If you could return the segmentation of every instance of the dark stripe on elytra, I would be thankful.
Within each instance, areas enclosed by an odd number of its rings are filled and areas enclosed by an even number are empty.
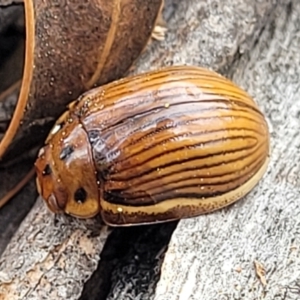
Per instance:
[[[131,131],[129,134],[132,134],[156,123],[164,121],[170,118],[175,118],[179,116],[184,116],[184,114],[189,114],[189,119],[177,123],[174,125],[182,124],[185,122],[190,121],[203,120],[211,118],[216,118],[220,119],[220,116],[203,117],[199,117],[191,119],[191,115],[198,115],[208,111],[216,111],[217,114],[221,111],[237,111],[237,112],[241,111],[247,113],[251,116],[251,113],[247,110],[235,109],[231,108],[213,107],[201,109],[196,111],[194,107],[189,110],[185,110],[183,115],[183,112],[178,112],[170,113],[171,109],[169,110],[168,115],[162,116],[158,118],[151,122],[146,123],[142,126]],[[126,125],[126,122],[130,121],[134,117],[130,116],[126,117],[113,124],[101,131],[102,136],[107,132],[107,135],[111,134],[112,130],[116,130],[118,126]],[[163,111],[170,108],[165,108],[164,106],[159,108],[154,108],[138,115],[140,118],[147,117],[151,112],[154,117],[158,109],[160,113]],[[249,117],[243,116],[222,116],[222,118],[227,118],[231,117],[236,118],[243,118],[254,122],[255,123],[259,123],[257,119]],[[200,102],[189,102],[195,105]],[[176,106],[182,103],[178,103],[170,106]],[[188,104],[186,102],[182,104]]]
[[[241,174],[233,179],[229,180],[220,180],[219,182],[213,183],[204,183],[200,181],[200,178],[203,178],[203,176],[194,178],[191,178],[183,180],[179,180],[172,182],[170,182],[166,184],[166,188],[164,188],[164,193],[169,192],[175,189],[179,189],[187,187],[200,186],[208,187],[210,186],[225,185],[230,183],[234,183],[245,177],[247,178],[251,173],[255,173],[254,171],[258,169],[262,165],[263,159],[260,159],[255,161],[246,168],[245,165],[242,169],[231,172],[220,174],[217,176],[212,176],[208,178],[215,178],[220,177],[220,178],[224,176],[231,175],[237,172],[240,172]],[[120,190],[115,189],[117,190],[110,190],[122,194],[124,198],[125,197],[130,196],[132,200],[133,199],[137,198],[142,196],[137,192],[135,193],[131,191],[126,192],[126,189]],[[176,187],[168,188],[169,184],[174,184],[182,182],[188,181],[191,179],[196,179],[198,178],[199,180],[199,184],[193,184],[180,187]],[[155,187],[146,190],[145,192],[152,196],[158,195],[161,193],[155,193],[151,192]],[[247,172],[242,172],[245,171]]]
[[[157,143],[154,143],[143,149],[134,154],[128,155],[122,159],[119,159],[115,162],[114,163],[118,165],[126,163],[126,161],[131,160],[135,157],[139,156],[140,154],[144,154],[152,150],[157,146],[161,146],[168,143],[172,143],[172,139],[179,139],[182,137],[187,138],[193,138],[199,136],[199,132],[194,133],[196,132],[191,133],[191,131],[188,135],[184,133],[185,134],[178,135],[171,138],[165,139]],[[168,151],[166,151],[161,155],[170,154],[177,151],[189,149],[194,146],[199,144],[192,144],[194,145],[184,146]],[[200,136],[201,136],[224,131],[224,130],[220,129],[222,130],[214,130],[209,132],[205,132],[204,134],[200,132]],[[248,135],[246,136],[230,137],[230,140],[231,139],[244,138],[242,137],[248,138],[257,139],[253,136]],[[156,158],[160,156],[153,156],[153,155],[145,161],[142,161],[139,165],[143,164],[148,161]],[[209,145],[215,141],[216,140],[211,140],[204,142],[200,143],[200,144],[205,145]],[[245,129],[235,128],[231,128],[232,131],[237,130],[235,131],[245,130]],[[251,149],[251,147],[243,147],[242,150]],[[256,131],[250,129],[246,129],[247,131],[254,132]],[[207,157],[211,157],[215,156],[215,153],[210,155]],[[115,151],[111,151],[111,156],[115,156],[113,155]],[[221,139],[217,139],[218,141],[222,140],[223,142],[224,138]],[[138,165],[134,165],[135,168]],[[257,145],[253,145],[253,147],[255,146]],[[93,152],[96,153],[98,152]]]
[[[152,176],[156,179],[160,179],[168,177],[176,177],[178,174],[189,171],[198,170],[208,169],[214,167],[218,167],[224,163],[229,165],[236,162],[244,159],[250,156],[252,156],[260,150],[264,145],[260,145],[260,146],[256,148],[252,151],[247,153],[247,154],[237,158],[227,160],[220,163],[216,163],[206,164],[199,166],[199,164],[192,167],[186,167],[181,169],[177,171],[170,172],[166,174],[162,175]],[[140,182],[139,180],[139,185],[147,183],[153,181],[151,178],[145,179],[143,181],[143,177],[157,171],[157,168],[152,170],[149,172],[145,173],[141,176],[139,176]],[[222,173],[213,174],[216,176],[206,175],[202,175],[201,177],[206,179],[209,178],[213,178],[217,177],[224,176],[231,174],[232,172]],[[127,176],[125,178],[121,179],[114,180],[113,175],[108,178],[112,183],[114,181],[119,182],[123,182],[123,181],[127,182],[131,179],[135,179]],[[186,162],[199,160],[205,160],[205,158],[199,157],[201,158],[195,157],[193,159],[183,161]],[[173,163],[170,163],[158,168],[165,169],[173,165]],[[233,153],[242,151],[240,149],[233,151],[228,151],[228,153]],[[219,153],[214,156],[219,156],[224,153]],[[125,190],[130,189],[130,187],[122,189]],[[248,149],[249,150],[255,146],[253,146]]]
[[[200,70],[193,70],[189,69],[187,73],[184,69],[175,69],[167,72],[157,72],[151,74],[151,80],[147,80],[150,76],[143,76],[146,74],[140,74],[140,76],[136,77],[134,81],[136,85],[141,85],[141,83],[143,87],[161,86],[161,82],[179,82],[192,80],[218,82],[224,83],[231,86],[234,86],[230,80],[220,77],[213,73],[207,72]],[[123,89],[127,90],[129,81],[132,81],[132,78],[130,78],[114,83],[116,84],[110,84],[109,89],[113,92],[116,97],[125,92],[121,91],[119,95],[114,92]],[[152,85],[152,81],[153,82],[158,80],[159,82]],[[203,80],[208,78],[211,80]],[[169,79],[172,78],[172,80]]]
[[[206,164],[199,166],[199,164],[192,167],[186,167],[181,169],[177,171],[170,172],[164,175],[154,175],[156,179],[164,178],[168,176],[175,176],[180,173],[187,171],[198,170],[205,169],[220,166],[223,162],[220,163]],[[112,174],[108,168],[105,173],[106,174],[102,174],[104,170],[100,169],[102,170],[98,171],[100,177],[106,181],[115,182],[119,183],[124,181],[127,182],[136,178],[135,176],[129,176],[127,174],[121,178],[115,178],[114,174],[118,176],[120,172],[119,172]],[[242,151],[243,150],[250,150],[255,147],[255,150],[247,153],[246,155],[234,159],[226,160],[226,164],[230,164],[240,160],[246,158],[251,155],[258,151],[262,146],[261,144],[257,149],[255,144],[254,146],[240,148],[233,150],[229,151],[225,154],[229,154]],[[153,172],[157,172],[157,169],[165,169],[172,166],[177,164],[172,162],[149,170],[143,173],[137,178],[141,179],[138,184],[144,184],[152,181],[151,178],[143,180],[143,177],[148,175]],[[194,156],[193,158],[183,160],[179,163],[199,160],[205,160],[208,155],[203,156]],[[209,157],[224,155],[224,152],[219,152],[209,156]],[[203,178],[211,178],[211,176],[204,175]],[[126,190],[131,188],[129,187],[127,188],[120,188]]]
[[[156,106],[155,109],[161,108],[165,108],[164,104],[170,100],[173,101],[169,103],[171,107],[176,104],[200,103],[221,102],[228,104],[229,103],[233,103],[241,107],[245,107],[253,111],[262,116],[262,113],[253,105],[246,104],[245,102],[241,101],[241,98],[236,98],[232,96],[212,93],[207,93],[206,91],[205,95],[210,96],[214,96],[214,99],[201,100],[203,93],[193,94],[194,101],[175,102],[176,99],[182,99],[186,98],[187,94],[186,93],[182,94],[175,94],[170,93],[170,95],[165,95],[162,97],[152,96],[154,97],[147,97],[148,101],[143,102],[144,104],[155,103],[163,102],[161,106]],[[142,95],[138,95],[136,96],[132,95],[118,100],[118,105],[123,103],[126,108],[126,102],[130,102],[129,108],[133,108],[138,104],[138,100],[144,96]],[[114,102],[109,105],[106,105],[106,110],[116,104]],[[173,92],[174,88],[173,88],[163,90],[166,92],[171,91]],[[104,100],[109,102],[109,96]],[[153,98],[157,100],[153,102]]]
[[[151,83],[155,80],[167,78],[169,83],[180,82],[184,80],[201,80],[209,82],[219,82],[229,86],[233,88],[236,94],[240,95],[239,99],[240,98],[244,98],[251,99],[249,95],[229,80],[223,77],[217,76],[218,75],[210,72],[207,73],[201,70],[189,70],[189,72],[185,72],[183,68],[181,73],[178,69],[166,72],[159,72],[151,76],[152,81],[148,81],[144,79],[143,75],[139,76],[136,81],[136,85],[144,84],[139,91],[140,92],[147,88],[152,87],[160,86],[162,81],[158,83],[153,84]],[[126,89],[128,84],[128,80],[126,80],[116,84],[110,86],[107,90],[113,92],[111,97],[115,97],[124,96],[124,91],[121,89]],[[177,77],[172,80],[170,80],[170,73]],[[109,92],[105,100],[109,101],[110,99]],[[98,96],[94,95],[90,97],[97,100]],[[120,93],[115,93],[114,90],[120,90]],[[124,98],[126,99],[120,100],[120,102],[126,101],[128,99]],[[174,90],[174,88],[164,90],[166,91],[170,90]],[[81,101],[86,101],[85,96]],[[204,80],[208,78],[211,80]],[[208,86],[204,88],[209,88]],[[216,94],[215,92],[211,94]],[[226,89],[223,90],[226,91]],[[140,96],[137,97],[140,98]]]
[[[196,170],[207,170],[210,168],[214,168],[222,165],[222,162],[214,163],[205,163],[205,159],[203,159],[203,162],[200,166],[199,162],[193,167],[187,166],[184,168],[177,170],[171,171],[165,175],[157,176],[157,168],[153,169],[147,171],[142,173],[138,178],[138,184],[146,184],[149,182],[153,181],[151,178],[151,173],[154,173],[152,178],[158,179],[162,179],[168,177],[174,177],[184,172]],[[129,177],[127,175],[120,178],[114,178],[114,176],[109,176],[106,180],[112,183],[114,182],[118,183],[123,182],[129,182],[137,178],[134,176]],[[236,162],[246,158],[250,155],[254,156],[257,153],[259,153],[261,146],[250,153],[238,158],[230,159],[225,161],[225,164],[230,165]],[[222,176],[230,175],[232,172],[229,170],[228,172],[209,174],[202,174],[201,178],[205,179],[214,178]],[[175,164],[173,162],[157,167],[165,170]],[[181,162],[192,162],[203,158],[195,157],[192,159],[187,159]],[[150,175],[150,178],[146,179],[142,177]],[[121,188],[124,190],[130,189],[130,185],[129,187]]]
[[[229,94],[225,93],[225,89],[222,94],[221,90],[218,93],[214,92],[214,88],[205,87],[206,91],[198,94],[194,93],[189,95],[188,93],[174,94],[175,89],[182,88],[185,88],[185,85],[179,85],[175,88],[173,87],[169,88],[165,88],[164,90],[164,95],[160,97],[157,95],[153,95],[153,97],[146,97],[150,99],[143,103],[153,102],[152,98],[157,99],[154,102],[163,101],[170,99],[185,98],[186,96],[196,98],[200,96],[199,102],[211,102],[215,101],[214,99],[206,100],[200,100],[204,97],[202,95],[213,96],[221,101],[226,102],[234,102],[239,105],[244,106],[250,107],[260,113],[260,112],[255,106],[255,102],[250,105],[242,101],[245,99],[253,101],[251,98],[247,97],[243,94],[237,93]],[[121,103],[129,101],[138,102],[135,100],[141,99],[142,95],[136,95],[134,94],[124,97],[124,94],[120,93],[120,99],[117,103]],[[110,101],[109,94],[105,100]],[[169,96],[165,94],[167,92],[169,92]],[[238,94],[237,96],[233,94]],[[142,89],[139,92],[141,93]],[[115,95],[112,97],[115,98]],[[123,94],[123,99],[122,97]]]
[[[112,191],[107,192],[106,190],[104,193],[104,199],[109,202],[115,204],[120,204],[120,205],[136,207],[143,206],[150,206],[154,204],[169,200],[180,198],[184,198],[188,199],[191,198],[195,198],[204,201],[206,201],[202,198],[209,198],[223,195],[236,189],[240,186],[244,184],[252,178],[248,178],[248,180],[246,180],[240,185],[234,187],[223,192],[202,193],[187,193],[183,192],[177,194],[171,193],[171,195],[166,195],[165,191],[159,194],[160,196],[153,201],[153,195],[135,198],[129,198],[125,196],[122,196],[120,192],[118,191],[115,193]],[[129,200],[137,200],[134,203],[130,202],[126,203],[126,198]],[[144,200],[139,202],[138,199],[142,199],[140,198],[149,199],[147,202]],[[222,184],[226,185],[226,183],[231,183],[232,181],[227,182],[219,182]],[[261,164],[261,160],[260,160],[257,165]],[[248,173],[242,177],[247,177]],[[193,185],[190,187],[197,186],[198,185]],[[211,186],[215,186],[212,183]],[[184,202],[181,204],[184,205]],[[185,186],[188,187],[190,186]],[[199,189],[201,192],[200,188]]]
[[[193,101],[186,102],[182,102],[183,104],[192,103],[207,103],[220,102],[228,104],[229,103],[233,103],[236,105],[250,109],[252,111],[254,111],[261,116],[263,116],[259,109],[255,107],[255,104],[251,105],[245,103],[238,98],[232,97],[233,96],[212,93],[205,93],[205,95],[212,95],[216,97],[216,99],[206,100],[201,100],[201,97],[203,97],[203,92],[198,94],[193,94],[194,99],[196,97],[200,98]],[[152,97],[147,97],[148,101],[144,101],[145,104],[163,102],[161,106],[156,107],[156,109],[160,108],[164,108],[165,102],[171,99],[173,103],[169,103],[170,105],[174,105],[174,99],[187,97],[187,93],[179,94],[170,93],[170,95],[166,95],[163,97],[158,98],[154,96]],[[124,109],[131,111],[134,109],[138,102],[137,100],[144,96],[142,95],[135,96],[131,95],[130,96],[124,97],[118,100],[118,104],[124,103]],[[109,102],[110,99],[108,95],[103,102],[107,110],[108,109],[115,105],[115,101]],[[173,88],[166,89],[163,91],[174,91],[174,86]],[[128,102],[131,104],[126,106],[126,102]],[[153,98],[157,100],[153,102]],[[80,114],[79,118],[83,117]],[[227,99],[224,99],[225,95]],[[112,124],[113,127],[116,124]],[[223,96],[224,98],[220,98]],[[82,109],[76,108],[80,110]],[[105,112],[105,110],[102,111]]]
[[[142,177],[154,173],[153,175],[158,178],[162,178],[175,176],[182,173],[186,171],[192,171],[193,169],[198,170],[203,170],[216,167],[223,165],[224,161],[219,163],[205,163],[201,165],[195,164],[193,168],[189,167],[186,167],[179,170],[171,172],[165,175],[160,176],[155,173],[157,173],[157,168],[164,169],[168,168],[176,164],[176,162],[167,163],[167,164],[148,170],[144,172],[138,176],[133,176],[129,177],[128,175],[122,178],[118,178],[114,179],[114,176],[109,176],[107,180],[119,182],[128,182],[129,180],[133,180],[139,177],[142,181],[138,184],[144,184],[153,180],[147,179],[142,180]],[[255,153],[259,152],[263,145],[261,145],[249,153],[240,157],[232,159],[228,159],[224,163],[230,164],[237,162],[246,158],[250,155],[254,156]],[[227,172],[223,173],[213,174],[206,175],[202,175],[202,178],[212,178],[229,175],[232,172]],[[186,163],[201,160],[205,161],[205,157],[195,156],[197,157],[189,158],[181,161]],[[226,153],[231,153],[240,152],[241,150],[235,151],[229,151]],[[220,154],[217,155],[220,156]]]
[[[213,117],[200,117],[191,119],[183,120],[177,123],[172,126],[168,126],[167,129],[174,128],[181,125],[186,125],[194,121],[200,120],[217,119],[221,119],[220,115]],[[119,121],[116,125],[108,127],[104,130],[98,132],[99,136],[101,135],[102,139],[105,140],[110,136],[117,125],[121,126],[121,124],[128,120],[128,118]],[[127,147],[134,145],[138,143],[143,139],[147,138],[147,135],[153,137],[157,134],[161,133],[163,126],[157,127],[153,132],[147,133],[143,136],[138,139],[134,140],[127,145]],[[146,126],[150,126],[155,123],[160,122],[166,119],[165,117],[161,117],[161,118],[156,120],[152,122],[147,123],[143,126],[136,129],[128,133],[128,135],[132,135],[137,131],[142,131]],[[225,116],[221,118],[240,118],[259,124],[257,120],[244,116]],[[117,147],[119,143],[119,140],[117,140],[112,144],[110,145],[110,149]],[[182,115],[182,113],[174,113],[167,116],[170,118],[174,118],[178,115]],[[204,133],[208,133],[215,132],[217,131],[201,131]],[[262,136],[261,132],[253,130],[253,131]],[[153,148],[157,143],[152,145]],[[192,113],[195,113],[195,110],[193,110]],[[189,111],[185,112],[189,114]],[[210,109],[213,110],[215,109]],[[246,128],[241,128],[244,129]]]
[[[188,193],[184,193],[181,195],[179,194],[172,198],[170,198],[159,200],[155,200],[155,201],[150,199],[146,201],[137,203],[131,203],[133,202],[126,203],[126,199],[124,197],[106,192],[105,191],[103,196],[104,200],[112,204],[114,204],[131,207],[147,206],[151,206],[153,205],[167,200],[171,200],[179,198],[187,198],[185,199],[195,198],[203,201],[207,200],[204,198],[209,198],[219,196],[220,196],[226,193],[223,192],[215,192],[214,194],[210,194],[206,193],[207,194],[202,194],[192,193],[194,194]],[[181,204],[184,205],[184,202]],[[227,191],[225,192],[229,192],[231,191]]]
[[[245,136],[238,136],[227,138],[221,138],[204,142],[200,142],[192,145],[187,146],[183,146],[167,151],[163,152],[163,153],[152,156],[143,161],[141,161],[137,164],[134,165],[127,168],[122,168],[122,171],[127,171],[130,169],[134,169],[138,166],[140,166],[154,159],[156,159],[160,157],[168,155],[168,156],[174,154],[175,152],[179,152],[185,150],[194,149],[198,147],[204,148],[203,147],[208,145],[212,145],[216,143],[222,142],[230,140],[230,141],[238,139],[245,139],[249,138],[252,139],[256,139],[252,136],[247,136],[249,135]],[[214,156],[214,154],[206,154],[204,158],[208,158]],[[112,174],[119,173],[120,171],[113,172],[113,169],[111,173]],[[231,151],[224,151],[223,153],[225,154]],[[175,165],[179,162],[174,162]],[[247,149],[246,147],[245,150]]]
[[[186,93],[180,94],[175,94],[170,93],[170,95],[165,95],[162,97],[158,98],[154,96],[152,97],[147,97],[148,101],[145,101],[144,104],[152,103],[157,103],[162,102],[161,106],[156,106],[155,109],[163,108],[166,109],[165,106],[166,102],[171,106],[169,107],[180,104],[185,105],[187,104],[216,103],[234,104],[243,108],[253,111],[263,117],[262,112],[256,107],[254,103],[250,105],[244,102],[239,98],[231,97],[233,96],[211,93],[207,93],[206,91],[205,95],[211,96],[215,96],[215,99],[205,100],[201,100],[203,97],[203,93],[195,94],[193,95],[194,101],[187,101],[175,102],[176,99],[186,98],[187,94]],[[139,103],[135,100],[141,99],[141,95],[136,96],[129,96],[124,99],[118,100],[118,104],[125,102],[125,109],[134,109],[136,105],[135,103]],[[111,106],[115,105],[115,103],[110,103],[112,104],[105,107],[109,108]],[[130,102],[129,107],[126,107],[126,102]],[[174,88],[164,90],[167,91],[172,91]],[[158,99],[155,101],[153,101],[153,98]],[[167,101],[172,100],[170,103]]]
[[[182,126],[187,126],[195,121],[220,119],[233,118],[240,119],[244,119],[252,122],[258,124],[254,119],[246,117],[236,116],[224,116],[222,117],[217,116],[213,117],[196,118],[184,120],[180,121],[175,124],[166,125],[158,127],[156,127],[153,131],[149,132],[144,131],[145,127],[157,123],[155,122],[148,123],[144,126],[137,128],[130,132],[127,132],[127,136],[133,135],[138,131],[145,132],[144,135],[136,139],[130,141],[125,147],[131,147],[150,138],[155,138],[156,135],[161,134],[164,130],[168,130]],[[174,136],[174,138],[198,136],[198,135],[209,134],[218,132],[223,131],[229,129],[219,129],[217,130],[205,130],[199,131],[195,134],[191,132],[182,133],[182,134]],[[96,137],[89,140],[93,144],[97,141],[96,135],[101,136],[103,140],[108,140],[114,130],[112,128],[108,128],[103,132],[92,130],[93,134]],[[258,136],[263,136],[262,132],[252,129],[248,128],[235,127],[237,128],[230,128],[229,130],[246,130],[255,132]],[[170,139],[166,139],[157,143],[153,142],[147,149],[148,150],[166,142]],[[115,142],[110,144],[109,147],[111,149],[119,148],[120,140],[115,140]],[[134,156],[146,150],[142,150],[137,153],[129,156],[118,162],[121,162]],[[176,115],[175,115],[170,116],[175,119]],[[157,120],[155,121],[161,122]],[[199,125],[199,129],[201,128]]]
[[[252,175],[256,173],[263,163],[263,159],[261,159],[256,161],[249,165],[247,169],[245,167],[242,169],[247,171],[245,172],[234,179],[232,180],[221,180],[221,181],[217,183],[207,184],[191,184],[177,188],[168,188],[168,184],[166,187],[167,188],[162,191],[164,192],[151,193],[152,188],[146,191],[150,195],[156,197],[162,195],[164,195],[168,193],[172,195],[172,192],[174,189],[179,190],[186,188],[191,188],[201,186],[209,187],[210,186],[214,187],[220,185],[224,186],[228,184],[233,183],[235,186],[235,188],[242,185],[249,180],[252,176]],[[132,194],[128,193],[133,201],[133,199],[136,199],[142,197],[136,193],[136,194],[132,193]],[[121,193],[123,196],[128,198],[126,194]],[[238,184],[238,180],[239,181],[243,182],[240,184]],[[230,174],[234,173],[235,172],[231,172]]]
[[[161,134],[163,131],[177,128],[180,126],[187,126],[192,123],[199,121],[206,120],[216,120],[214,119],[220,120],[232,118],[239,119],[244,119],[252,122],[256,124],[260,124],[252,119],[247,117],[237,116],[215,116],[211,117],[207,117],[188,119],[180,121],[174,124],[167,125],[156,127],[153,131],[149,132],[143,132],[147,127],[151,127],[151,124],[155,124],[156,122],[146,124],[146,125],[136,129],[127,135],[132,135],[139,131],[146,133],[137,139],[132,140],[129,144],[125,145],[128,147],[133,146],[147,139],[154,137],[158,134]],[[249,130],[257,133],[257,135],[264,136],[261,132],[250,128],[233,127],[229,129],[226,129],[206,130],[197,131],[197,133],[201,133],[203,134],[226,130]],[[119,140],[110,146],[113,148],[117,144],[119,144]],[[183,136],[189,136],[189,131]],[[176,137],[180,137],[184,134],[173,136]],[[164,120],[160,120],[157,122],[161,122]],[[108,132],[108,134],[112,132]]]
[[[173,72],[173,73],[176,78],[171,78],[169,73],[157,73],[158,76],[151,76],[151,80],[146,80],[142,77],[139,77],[143,80],[137,80],[136,85],[141,87],[138,92],[142,92],[143,90],[150,89],[156,90],[155,88],[162,85],[160,83],[165,82],[165,78],[167,79],[167,83],[176,83],[180,84],[182,82],[194,80],[199,81],[203,81],[207,83],[211,82],[216,83],[222,83],[231,87],[231,91],[241,97],[238,98],[245,98],[249,99],[250,95],[249,97],[245,92],[235,85],[230,81],[223,78],[215,75],[216,74],[211,74],[207,75],[203,71],[200,75],[199,72],[192,73],[196,75],[192,77],[190,73],[181,74],[185,76],[179,76],[177,71]],[[128,81],[114,86],[111,90],[112,96],[113,98],[117,97],[124,96],[124,90],[127,90]],[[208,87],[206,86],[203,88],[212,90],[217,87]],[[200,88],[202,87],[200,83],[195,86]],[[106,100],[110,100],[109,92]],[[119,90],[119,93],[114,92],[114,90]],[[224,92],[228,90],[223,88]],[[185,87],[184,85],[180,86],[177,87]],[[173,86],[170,90],[174,90]],[[166,89],[163,91],[167,91],[170,89]],[[208,78],[210,80],[204,80]],[[154,82],[158,80],[160,82]]]

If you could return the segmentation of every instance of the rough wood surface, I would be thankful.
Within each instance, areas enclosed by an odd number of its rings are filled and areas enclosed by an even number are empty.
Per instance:
[[[44,203],[39,200],[9,245],[1,261],[0,280],[0,299],[76,299],[81,292],[84,283],[90,276],[92,270],[96,268],[99,259],[99,255],[109,232],[108,228],[104,226],[102,228],[100,220],[95,219],[79,222],[73,219],[62,216],[57,217],[45,210]]]
[[[106,253],[115,248],[115,257],[102,255],[99,266],[98,263],[104,243],[111,230],[106,227],[102,227],[98,218],[86,221],[60,216],[55,218],[39,200],[21,225],[0,259],[0,299],[78,299],[82,293],[81,299],[149,299],[155,297],[162,299],[201,299],[204,287],[201,282],[214,287],[210,280],[226,282],[226,278],[216,271],[225,271],[217,268],[233,261],[235,254],[235,244],[224,243],[223,235],[217,236],[219,232],[228,238],[232,228],[236,228],[237,233],[245,229],[243,237],[239,237],[245,244],[243,255],[253,250],[245,239],[246,233],[257,226],[262,232],[262,225],[258,225],[261,215],[266,212],[259,210],[264,207],[258,199],[268,200],[261,194],[262,190],[268,195],[272,195],[271,185],[268,189],[256,189],[248,200],[221,212],[191,220],[181,221],[172,239],[163,268],[161,280],[155,296],[155,287],[160,275],[160,267],[165,249],[176,223],[114,230],[110,237],[120,238],[121,243],[109,238],[106,243]],[[265,24],[271,20],[276,1],[244,0],[223,1],[191,0],[167,0],[165,14],[167,18],[169,31],[166,39],[163,43],[154,42],[139,60],[135,73],[158,68],[165,65],[181,63],[208,66],[227,75],[231,72],[231,63],[247,56]],[[252,210],[252,219],[248,226],[241,223],[256,200],[256,210]],[[189,298],[184,293],[197,288],[198,297],[192,298],[194,294]],[[92,288],[83,290],[84,284],[94,272],[94,275],[87,284],[95,289],[92,295]],[[103,281],[106,291],[102,294],[96,287]],[[213,247],[219,245],[206,254],[203,244]],[[241,222],[236,223],[225,214],[231,214]],[[191,261],[197,256],[196,264],[191,267]],[[220,256],[221,250],[231,256]],[[214,262],[216,273],[210,273]],[[257,95],[253,86],[249,93]],[[278,203],[272,207],[276,212],[276,207],[284,204]],[[274,229],[276,223],[265,225]],[[202,274],[200,265],[206,267]],[[242,76],[236,76],[242,84]],[[211,260],[211,265],[206,264],[206,260]],[[279,8],[285,11],[287,7],[283,6]],[[128,243],[123,237],[130,237]],[[218,222],[218,227],[210,222]],[[210,235],[205,234],[208,227]],[[249,69],[249,76],[254,76]],[[108,283],[106,276],[111,276]],[[280,112],[276,116],[280,120]],[[257,83],[256,88],[262,86]],[[178,275],[182,270],[182,277]],[[269,40],[274,39],[268,35]],[[286,190],[280,190],[285,194]]]

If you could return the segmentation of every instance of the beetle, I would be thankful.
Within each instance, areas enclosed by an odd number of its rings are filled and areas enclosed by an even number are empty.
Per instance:
[[[215,72],[204,68],[191,66],[173,66],[115,81],[87,92],[69,105],[69,109],[58,120],[47,138],[45,146],[41,149],[35,164],[37,175],[37,188],[52,212],[58,213],[63,212],[79,218],[89,218],[99,213],[106,224],[113,226],[123,226],[163,222],[196,216],[228,206],[249,193],[263,176],[268,166],[270,142],[268,126],[265,117],[249,94],[229,80]]]

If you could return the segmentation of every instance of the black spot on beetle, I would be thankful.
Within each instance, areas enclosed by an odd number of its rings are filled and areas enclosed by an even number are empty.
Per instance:
[[[70,145],[69,145],[64,148],[62,150],[60,154],[60,159],[63,160],[64,160],[70,156],[74,150],[74,147]]]
[[[49,175],[52,173],[51,166],[50,168],[49,164],[47,164],[44,169],[42,173],[44,176]]]
[[[62,121],[59,125],[61,128],[65,126],[66,122],[64,121]]]
[[[91,144],[94,145],[99,139],[99,131],[95,130],[90,130],[88,133],[88,137]]]
[[[87,194],[84,188],[80,188],[78,189],[77,189],[74,195],[74,197],[75,201],[79,203],[83,203],[86,199],[87,198]]]
[[[106,181],[108,176],[110,173],[109,169],[104,165],[103,164],[101,169],[100,167],[100,170],[97,171],[97,180],[100,181]]]

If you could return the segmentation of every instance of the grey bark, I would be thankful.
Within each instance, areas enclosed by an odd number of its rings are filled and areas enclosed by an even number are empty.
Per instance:
[[[79,299],[107,299],[223,299],[257,299],[262,290],[256,278],[252,265],[255,258],[267,264],[267,281],[274,272],[283,282],[269,281],[267,287],[267,296],[284,290],[286,282],[291,291],[297,286],[293,273],[298,271],[297,250],[290,251],[292,243],[299,244],[299,224],[295,221],[299,208],[297,201],[297,165],[294,158],[298,153],[296,134],[300,125],[297,116],[300,105],[297,101],[299,55],[296,51],[299,39],[297,34],[299,14],[299,5],[289,6],[286,0],[283,5],[275,1],[232,0],[201,1],[197,0],[166,1],[169,32],[164,43],[153,42],[141,58],[133,72],[138,73],[172,64],[191,64],[209,67],[231,77],[253,95],[270,120],[272,132],[272,161],[267,175],[250,195],[235,205],[216,213],[180,222],[172,237],[165,259],[164,252],[176,223],[113,230],[110,237],[120,238],[123,244],[113,240],[107,240],[105,252],[114,251],[115,258],[100,254],[111,230],[101,224],[99,218],[84,221],[62,216],[54,217],[39,200],[25,219],[2,255],[0,261],[0,299]],[[100,296],[97,289],[83,290],[84,285],[94,272],[89,284],[94,287],[104,282],[105,293]],[[122,240],[122,235],[131,237],[132,244]],[[117,253],[116,248],[123,246],[127,248]],[[284,79],[287,86],[286,91],[281,87]],[[105,276],[111,276],[110,282],[105,281]],[[285,34],[279,34],[279,29],[284,30]],[[240,274],[233,270],[241,268]],[[294,54],[295,62],[290,61]],[[287,116],[292,119],[290,124]],[[162,271],[160,267],[164,260]],[[161,278],[156,288],[161,273]]]

